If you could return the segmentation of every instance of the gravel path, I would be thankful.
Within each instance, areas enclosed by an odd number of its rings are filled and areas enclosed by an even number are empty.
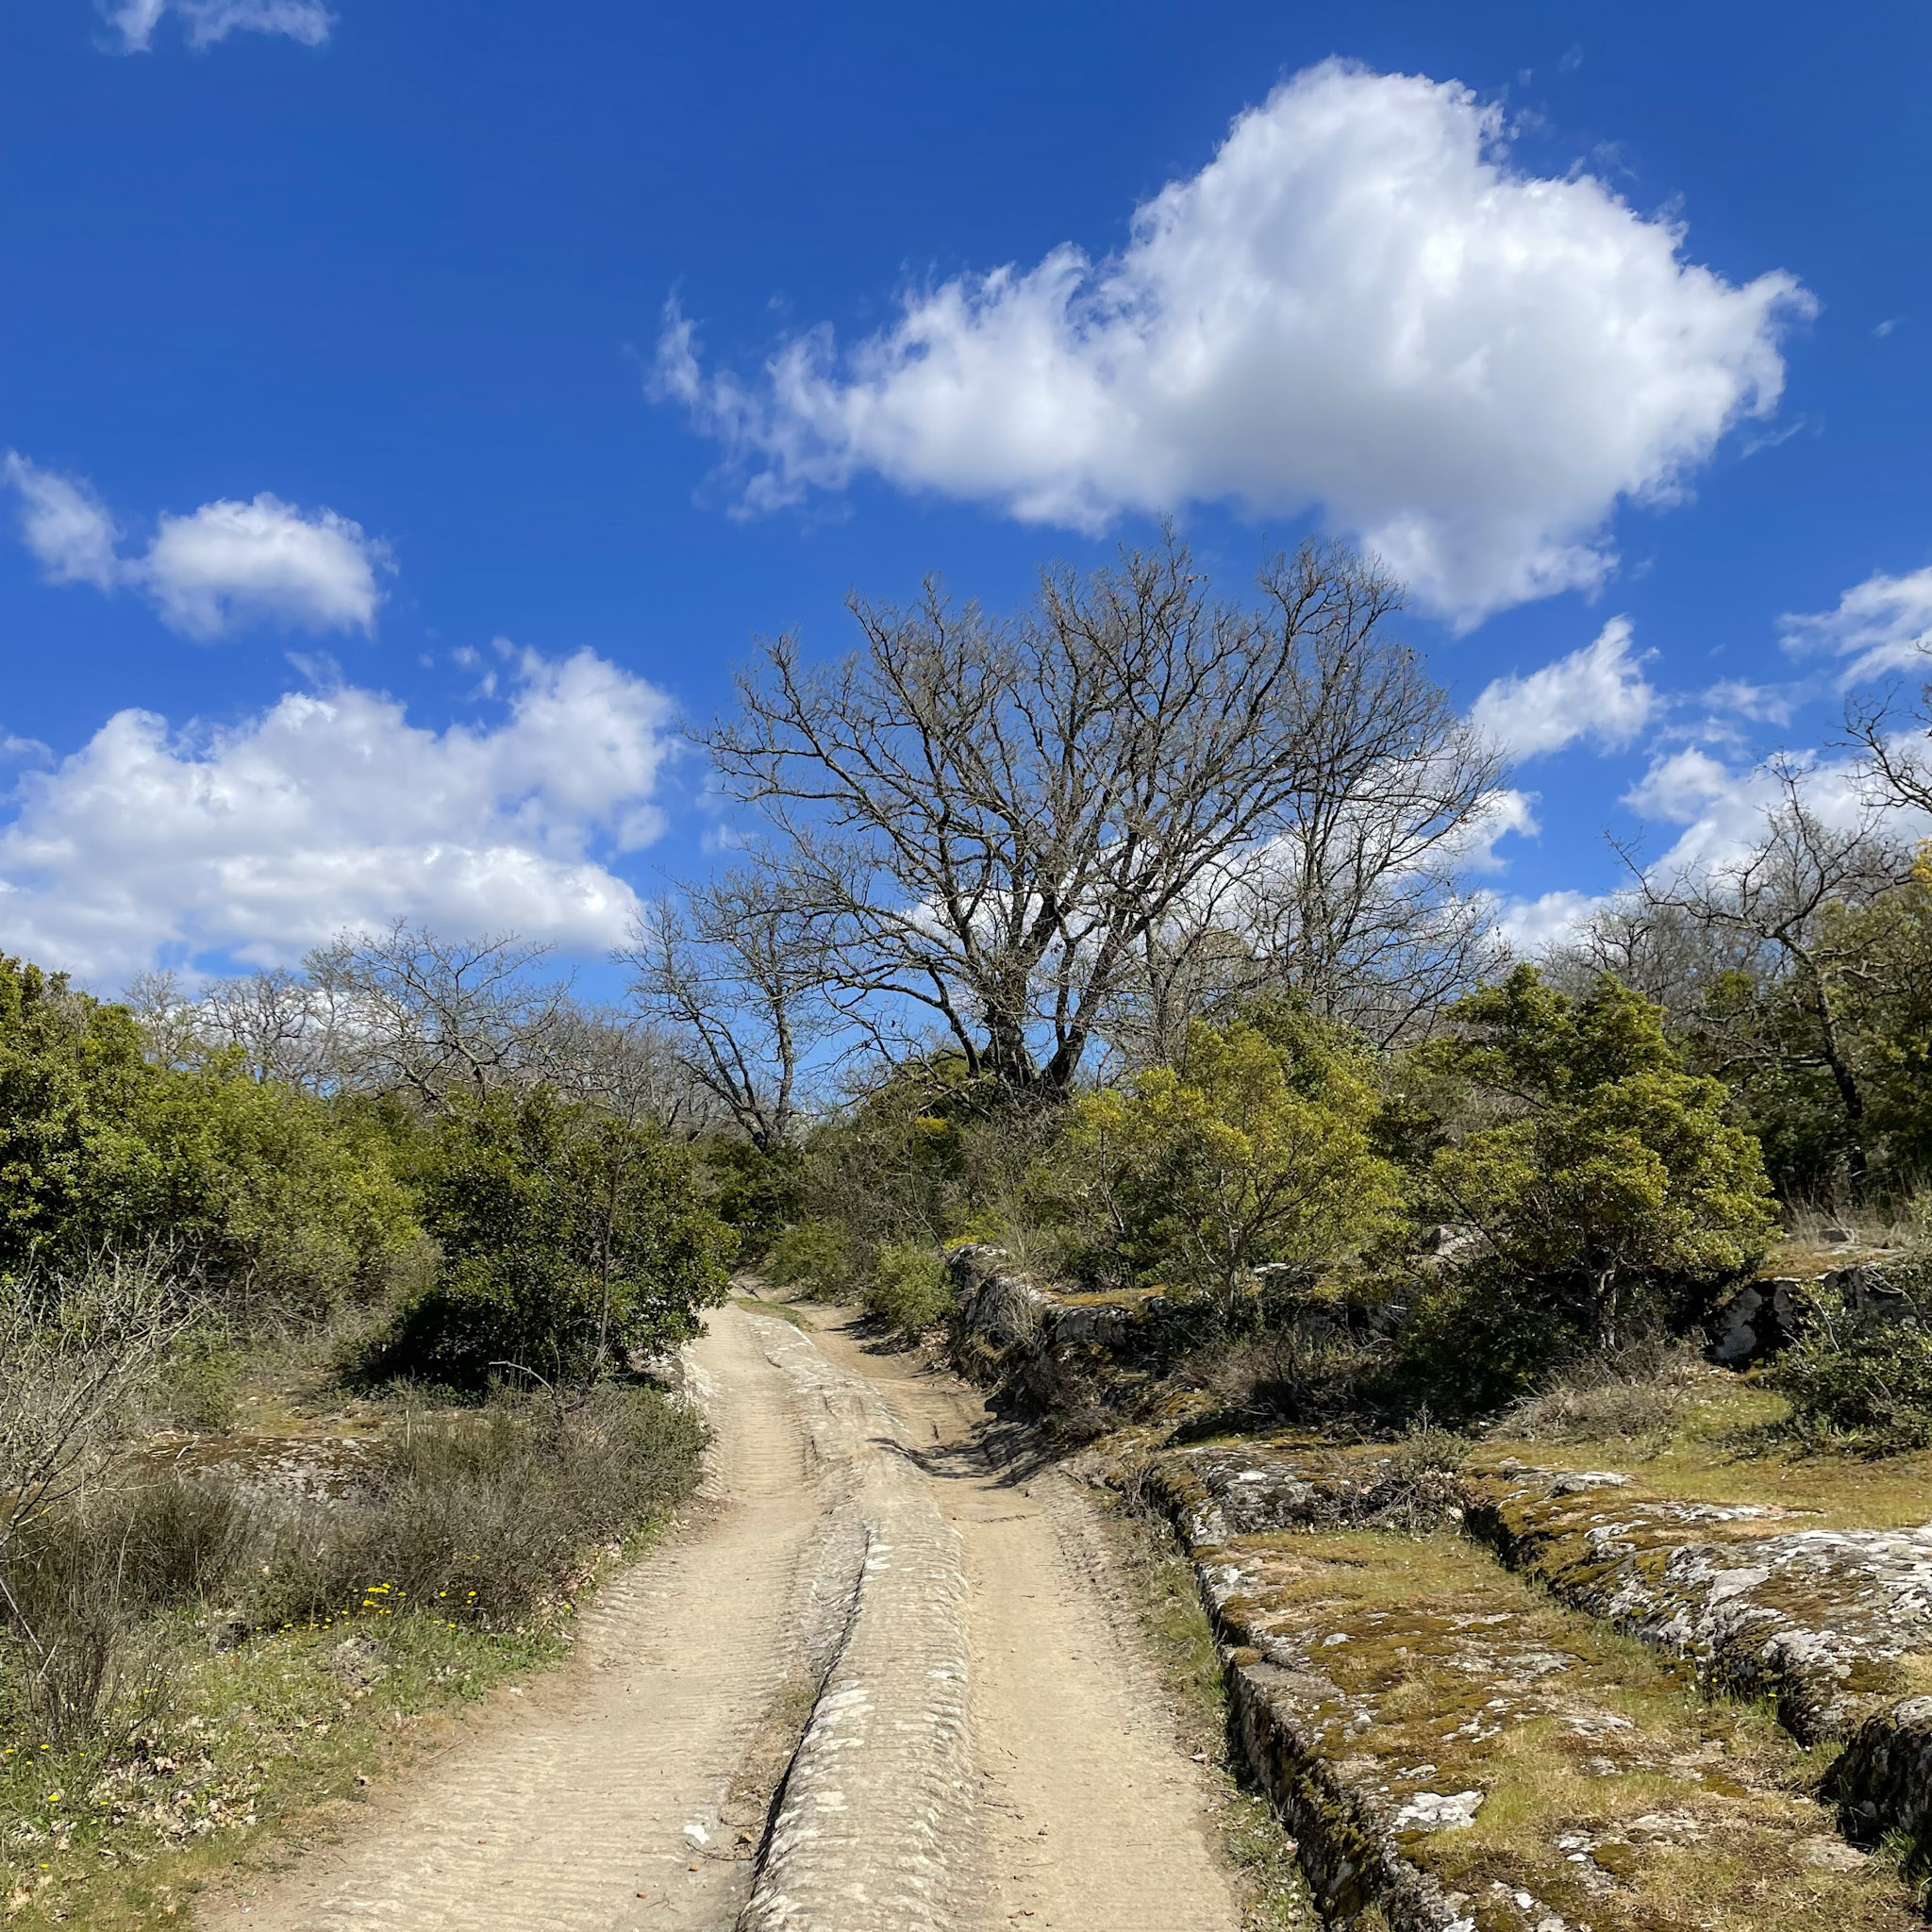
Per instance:
[[[329,1848],[200,1914],[205,1932],[615,1932],[674,1926],[718,1932],[971,1932],[1016,1924],[1077,1932],[1236,1932],[1240,1913],[1211,1851],[1203,1780],[1179,1753],[1157,1681],[1104,1586],[1105,1555],[1081,1498],[1053,1474],[1023,1481],[986,1454],[983,1409],[965,1385],[867,1350],[844,1324],[821,1320],[810,1337],[774,1317],[721,1309],[689,1357],[716,1435],[705,1502],[687,1529],[602,1592],[586,1619],[573,1670],[512,1714],[485,1718]],[[759,1857],[768,1794],[807,1710],[810,1716]]]

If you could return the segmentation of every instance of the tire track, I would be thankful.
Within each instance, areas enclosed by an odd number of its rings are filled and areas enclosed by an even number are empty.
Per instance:
[[[708,1518],[609,1584],[585,1613],[571,1689],[559,1711],[538,1709],[459,1741],[423,1768],[408,1794],[336,1850],[315,1853],[263,1890],[202,1916],[210,1932],[601,1932],[678,1926],[725,1932],[744,1902],[753,1875],[750,1850],[723,1818],[733,1779],[763,1717],[782,1690],[826,1596],[822,1498],[791,1383],[758,1346],[758,1331],[779,1324],[724,1308],[690,1354],[714,1432]]]

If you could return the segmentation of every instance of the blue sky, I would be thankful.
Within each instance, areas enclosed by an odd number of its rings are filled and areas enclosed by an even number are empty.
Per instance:
[[[661,877],[705,866],[719,820],[671,725],[717,708],[752,635],[792,626],[826,653],[846,644],[845,591],[904,598],[929,571],[997,606],[1022,599],[1042,561],[1098,562],[1173,511],[1208,568],[1238,590],[1269,546],[1321,529],[1376,541],[1416,582],[1405,628],[1464,703],[1524,753],[1485,879],[1529,938],[1616,881],[1607,826],[1662,851],[1732,837],[1768,749],[1830,750],[1845,676],[1895,675],[1932,623],[1932,119],[1922,107],[1932,17],[1921,5],[1849,8],[1191,5],[539,9],[384,0],[34,0],[0,14],[0,450],[10,451],[0,514],[0,941],[107,987],[153,959],[202,970],[291,958],[338,925],[408,913],[450,928],[514,925],[592,958]]]

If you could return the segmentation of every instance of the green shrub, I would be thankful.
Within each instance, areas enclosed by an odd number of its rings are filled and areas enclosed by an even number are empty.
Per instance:
[[[1194,1022],[1179,1067],[1148,1069],[1129,1087],[1082,1098],[1074,1110],[1070,1138],[1087,1162],[1123,1254],[1141,1279],[1193,1286],[1233,1300],[1250,1271],[1265,1262],[1326,1260],[1355,1250],[1386,1228],[1398,1204],[1397,1174],[1371,1141],[1375,1098],[1350,1045],[1339,1033],[1286,1011],[1268,1028],[1240,1021],[1221,1029]]]
[[[441,1249],[441,1263],[434,1285],[402,1307],[364,1364],[370,1373],[475,1390],[486,1386],[508,1363],[554,1382],[575,1382],[623,1365],[625,1356],[675,1346],[698,1333],[700,1311],[724,1300],[731,1236],[700,1198],[690,1152],[653,1127],[615,1121],[541,1091],[454,1107],[441,1121],[420,1182],[424,1219]]]
[[[237,1390],[241,1359],[231,1341],[221,1332],[202,1327],[182,1340],[162,1365],[151,1401],[157,1418],[179,1427],[204,1432],[227,1433],[233,1429],[239,1414]]]
[[[1541,1298],[1560,1327],[1608,1348],[1666,1316],[1694,1320],[1718,1288],[1763,1257],[1777,1224],[1758,1142],[1725,1119],[1726,1091],[1717,1080],[1686,1074],[1662,1031],[1662,1009],[1606,974],[1585,999],[1573,1002],[1525,966],[1451,1008],[1459,1032],[1426,1050],[1433,1066],[1466,1079],[1503,1118],[1438,1151],[1430,1171],[1443,1218],[1474,1225],[1489,1239],[1492,1259],[1467,1278],[1521,1300]]]
[[[1409,1315],[1395,1338],[1395,1357],[1384,1392],[1386,1402],[1404,1412],[1428,1411],[1457,1424],[1489,1417],[1534,1391],[1557,1364],[1572,1359],[1591,1342],[1566,1306],[1536,1282],[1491,1259],[1444,1273],[1417,1286]]]
[[[765,1152],[749,1141],[715,1139],[703,1151],[709,1182],[711,1209],[737,1236],[737,1257],[741,1265],[752,1265],[766,1257],[785,1228],[804,1212],[805,1159],[799,1149],[786,1144]]]
[[[808,1220],[786,1227],[774,1241],[766,1274],[774,1285],[798,1289],[807,1299],[835,1302],[849,1300],[857,1291],[858,1273],[851,1237],[844,1227],[829,1221]]]
[[[862,1296],[862,1305],[868,1313],[883,1321],[908,1339],[915,1340],[941,1324],[956,1307],[957,1294],[943,1257],[933,1250],[908,1244],[892,1244],[880,1249]]]
[[[1836,1442],[1878,1454],[1932,1447],[1932,1328],[1920,1315],[1899,1320],[1855,1315],[1834,1291],[1816,1292],[1807,1332],[1779,1358],[1773,1381],[1790,1403],[1789,1430],[1798,1438],[1826,1445]]]

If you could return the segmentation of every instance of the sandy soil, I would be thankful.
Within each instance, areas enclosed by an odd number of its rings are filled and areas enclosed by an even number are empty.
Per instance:
[[[924,1368],[915,1355],[869,1347],[850,1320],[820,1317],[818,1341],[836,1363],[871,1379],[901,1424],[901,1438],[916,1451],[946,1517],[963,1538],[979,1831],[959,1906],[962,1928],[1048,1927],[1070,1932],[1236,1932],[1241,1917],[1234,1891],[1212,1853],[1205,1777],[1176,1744],[1177,1722],[1117,1593],[1107,1588],[1108,1553],[1085,1498],[1062,1475],[1022,1460],[1004,1464],[978,1393],[952,1375]]]
[[[329,1846],[199,1914],[207,1931],[613,1932],[670,1926],[857,1932],[1026,1925],[1073,1932],[1237,1932],[1235,1894],[1213,1857],[1204,1777],[1175,1746],[1174,1716],[1105,1580],[1106,1555],[1083,1498],[1057,1474],[1004,1464],[974,1391],[902,1355],[873,1351],[847,1321],[815,1312],[809,1339],[776,1317],[722,1309],[690,1356],[716,1436],[706,1500],[684,1531],[601,1593],[565,1681],[476,1724]],[[811,1715],[754,1887],[756,1850],[771,1785],[808,1708]]]

